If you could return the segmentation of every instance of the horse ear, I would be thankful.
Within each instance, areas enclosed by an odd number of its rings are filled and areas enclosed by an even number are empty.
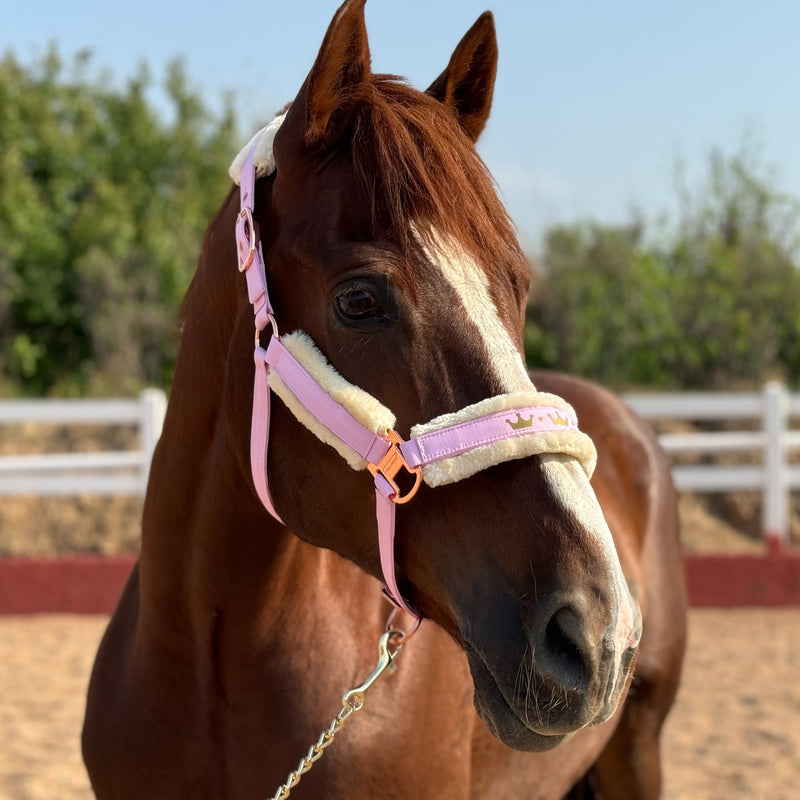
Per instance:
[[[498,50],[493,15],[488,11],[483,13],[456,47],[447,67],[428,89],[427,93],[453,109],[464,131],[473,141],[477,140],[485,125],[490,112],[497,69]]]
[[[306,145],[329,144],[341,136],[353,110],[355,101],[370,75],[370,56],[364,14],[365,0],[346,0],[336,13],[328,29],[313,67],[291,107],[284,127],[297,131]]]

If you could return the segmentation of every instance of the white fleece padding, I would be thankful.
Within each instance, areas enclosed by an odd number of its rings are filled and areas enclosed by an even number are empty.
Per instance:
[[[394,428],[396,420],[395,415],[372,395],[347,381],[330,365],[309,336],[304,331],[296,331],[280,338],[286,348],[324,390],[364,426],[375,433],[383,435]],[[320,422],[295,396],[274,369],[269,371],[269,384],[298,420],[321,440],[336,449],[354,470],[366,469],[367,461]]]
[[[457,482],[489,467],[507,461],[540,454],[563,454],[577,458],[588,478],[593,474],[597,456],[593,442],[589,436],[575,429],[565,429],[556,431],[532,433],[528,435],[506,439],[473,449],[468,452],[422,466],[422,475],[425,482],[432,487]],[[427,423],[415,426],[411,430],[411,439],[454,425],[502,411],[529,406],[553,406],[566,411],[574,416],[574,411],[568,403],[558,396],[534,391],[519,391],[491,397],[456,412],[443,415]]]
[[[285,113],[275,117],[269,124],[257,132],[235,158],[229,169],[229,174],[235,184],[239,186],[241,178],[241,172],[248,154],[255,144],[256,148],[253,161],[257,177],[263,177],[273,173],[276,169],[273,147],[274,137],[286,117]]]

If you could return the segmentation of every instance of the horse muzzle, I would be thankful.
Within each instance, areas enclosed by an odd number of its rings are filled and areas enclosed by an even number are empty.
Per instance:
[[[512,642],[508,636],[485,638],[482,647],[466,643],[465,648],[475,688],[474,700],[477,711],[491,732],[508,746],[524,751],[544,751],[554,748],[580,729],[606,721],[615,713],[631,675],[641,634],[641,617],[638,607],[630,597],[623,598],[612,623],[597,631],[596,610],[577,594],[566,598],[560,596],[537,611],[533,623]]]

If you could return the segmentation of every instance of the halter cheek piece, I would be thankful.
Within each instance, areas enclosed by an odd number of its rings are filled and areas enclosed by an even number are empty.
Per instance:
[[[270,495],[267,474],[271,390],[278,394],[299,421],[341,454],[354,469],[368,469],[374,477],[380,558],[387,597],[419,622],[421,614],[405,601],[397,585],[394,555],[395,507],[413,499],[423,479],[430,487],[456,482],[497,463],[543,453],[559,453],[576,457],[590,477],[597,457],[590,438],[579,431],[574,410],[561,398],[531,390],[495,396],[413,428],[407,442],[394,430],[395,416],[374,397],[340,377],[303,331],[281,337],[268,293],[262,247],[253,219],[256,172],[254,157],[259,160],[259,176],[275,170],[271,155],[272,137],[283,119],[279,117],[250,142],[234,162],[230,173],[240,185],[241,206],[235,229],[239,268],[246,275],[249,298],[255,311],[255,372],[250,451],[252,475],[259,498],[273,517],[282,523]],[[261,347],[260,334],[270,324],[273,332],[267,348]],[[402,472],[411,477],[401,485],[412,485],[403,493],[396,480]]]

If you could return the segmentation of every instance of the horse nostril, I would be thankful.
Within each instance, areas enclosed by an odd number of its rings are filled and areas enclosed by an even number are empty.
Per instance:
[[[580,618],[574,610],[568,607],[562,607],[555,612],[546,625],[544,643],[550,660],[560,676],[562,685],[575,689],[585,686],[588,681],[587,666],[582,644],[584,640]]]

